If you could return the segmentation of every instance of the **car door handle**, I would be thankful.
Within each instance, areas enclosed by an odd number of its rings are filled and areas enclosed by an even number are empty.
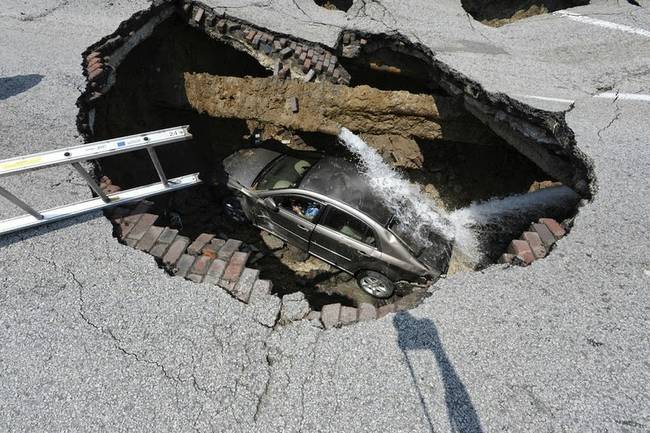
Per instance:
[[[370,254],[367,253],[361,250],[357,250],[357,253],[361,255],[361,256],[370,257]]]
[[[304,225],[298,225],[298,228],[304,231],[311,231],[311,228],[303,226]]]

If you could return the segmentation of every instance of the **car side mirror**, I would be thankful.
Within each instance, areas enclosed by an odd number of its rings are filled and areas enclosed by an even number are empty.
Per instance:
[[[279,209],[273,198],[269,197],[268,197],[263,200],[264,205],[271,210],[278,213]]]

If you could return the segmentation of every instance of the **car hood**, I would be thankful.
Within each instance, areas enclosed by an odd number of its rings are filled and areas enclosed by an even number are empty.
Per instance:
[[[243,149],[229,156],[223,160],[223,167],[229,178],[235,180],[245,187],[250,188],[258,175],[268,164],[281,155],[281,153],[262,148],[254,148],[250,149]]]

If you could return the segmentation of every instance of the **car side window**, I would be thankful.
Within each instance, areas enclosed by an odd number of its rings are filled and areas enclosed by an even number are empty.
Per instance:
[[[291,195],[287,196],[281,196],[276,198],[276,202],[280,208],[281,207],[303,218],[308,221],[316,223],[321,213],[323,205],[306,197]]]
[[[334,207],[329,207],[324,219],[320,223],[347,236],[371,246],[375,246],[376,242],[373,231],[367,224],[347,213]]]

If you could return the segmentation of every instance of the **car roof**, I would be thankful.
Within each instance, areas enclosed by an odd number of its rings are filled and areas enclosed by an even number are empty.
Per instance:
[[[338,157],[324,157],[315,164],[306,174],[300,184],[300,189],[311,191],[326,196],[344,203],[364,213],[380,224],[386,225],[393,214],[381,201],[371,187],[369,179],[362,174],[354,163]]]

